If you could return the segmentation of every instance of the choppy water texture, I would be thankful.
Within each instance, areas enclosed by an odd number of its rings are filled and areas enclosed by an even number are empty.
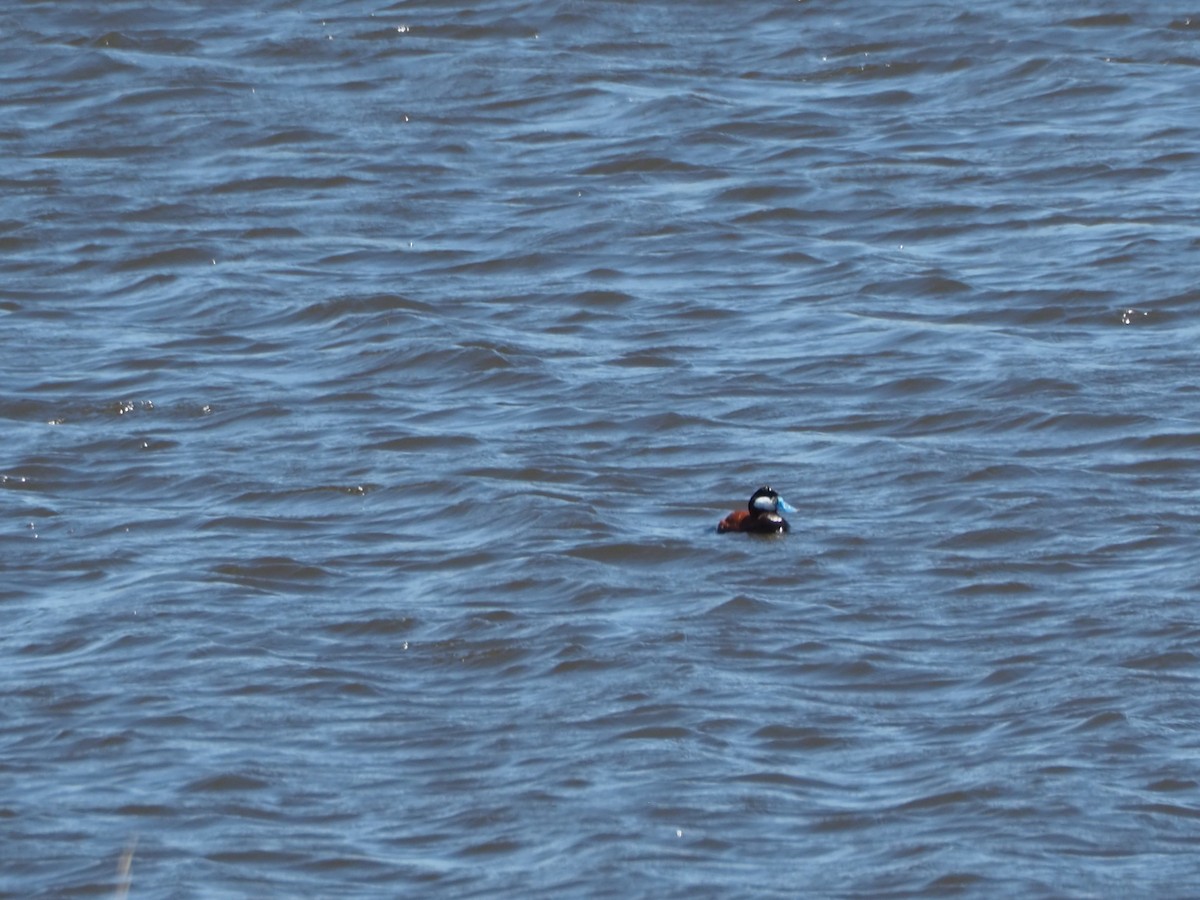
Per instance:
[[[105,896],[121,891],[120,859],[130,860],[131,897],[360,896],[1194,896],[1200,893],[1200,616],[1197,347],[1200,22],[1156,4],[1102,2],[1076,17],[1021,0],[971,5],[828,2],[659,2],[218,4],[19,3],[0,14],[0,509],[3,513],[0,595],[0,895]],[[784,540],[715,534],[715,522],[766,481],[802,510]]]

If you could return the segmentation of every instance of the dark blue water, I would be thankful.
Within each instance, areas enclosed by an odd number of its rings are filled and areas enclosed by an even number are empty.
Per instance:
[[[1200,414],[1197,310],[1200,20],[1155,4],[1107,3],[1066,14],[1016,0],[987,6],[807,2],[231,5],[24,3],[0,15],[0,897],[481,896],[1182,897],[1200,894],[1200,614]],[[800,509],[784,539],[716,534],[716,522],[768,482]]]

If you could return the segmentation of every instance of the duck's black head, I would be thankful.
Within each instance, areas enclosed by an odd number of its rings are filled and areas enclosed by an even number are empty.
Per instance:
[[[751,515],[768,514],[778,514],[782,512],[793,513],[797,512],[796,508],[787,503],[775,490],[768,486],[763,486],[754,492],[748,503],[748,508]]]
[[[754,492],[748,503],[748,509],[751,514],[770,513],[777,513],[780,499],[778,493],[769,486],[763,486]]]

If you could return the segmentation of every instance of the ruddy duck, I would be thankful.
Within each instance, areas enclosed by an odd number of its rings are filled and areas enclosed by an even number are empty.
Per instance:
[[[780,510],[787,512],[796,512],[797,510],[780,497],[777,492],[768,486],[762,486],[749,499],[747,510],[734,510],[717,525],[717,533],[736,532],[763,534],[777,534],[789,532],[790,527],[787,521],[779,514]]]

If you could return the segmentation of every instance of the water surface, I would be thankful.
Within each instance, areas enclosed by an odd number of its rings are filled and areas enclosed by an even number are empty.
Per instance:
[[[797,2],[262,4],[250,7],[30,4],[0,14],[0,420],[0,614],[0,896],[112,896],[131,857],[132,896],[1189,896],[1200,892],[1194,849],[1200,830],[1197,448],[1197,43],[1200,21],[1153,4],[1103,3],[1075,16],[1012,0],[989,6]],[[785,540],[715,534],[715,523],[766,482],[800,508]]]

